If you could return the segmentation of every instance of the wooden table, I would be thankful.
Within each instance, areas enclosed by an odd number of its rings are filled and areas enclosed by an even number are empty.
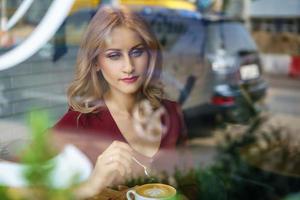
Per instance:
[[[88,199],[89,200],[126,200],[126,194],[129,189],[132,189],[136,187],[136,186],[132,188],[129,188],[125,186],[123,186],[116,190],[108,188],[104,189],[101,193],[93,197]]]

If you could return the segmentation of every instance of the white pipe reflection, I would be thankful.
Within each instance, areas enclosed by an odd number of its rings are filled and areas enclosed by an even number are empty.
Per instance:
[[[11,18],[9,20],[4,28],[5,31],[7,31],[13,27],[24,15],[28,10],[29,8],[32,4],[34,0],[24,0],[20,6],[18,8]]]
[[[1,16],[0,27],[0,31],[5,31],[6,23],[7,23],[6,8],[6,0],[2,0],[1,3],[1,14],[0,18]]]
[[[29,37],[21,44],[3,55],[0,56],[0,71],[3,70],[8,69],[24,61],[33,55],[53,36],[65,19],[70,11],[75,0],[56,0],[52,2],[52,3],[46,14],[40,23]]]

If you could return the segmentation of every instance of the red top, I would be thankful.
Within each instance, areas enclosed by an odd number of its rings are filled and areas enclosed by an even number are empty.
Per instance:
[[[54,127],[57,130],[64,130],[78,133],[83,134],[95,134],[109,140],[116,140],[124,142],[127,142],[121,133],[109,110],[106,106],[102,106],[99,112],[93,113],[82,113],[69,109],[67,113],[58,121]],[[167,100],[163,100],[162,103],[167,112],[162,116],[162,122],[164,125],[168,125],[167,129],[167,133],[163,137],[159,148],[174,148],[176,144],[183,143],[186,139],[186,132],[183,119],[182,113],[179,104],[173,101]]]

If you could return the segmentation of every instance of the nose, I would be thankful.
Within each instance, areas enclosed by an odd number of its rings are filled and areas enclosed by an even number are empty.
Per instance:
[[[132,74],[134,71],[135,70],[133,61],[131,57],[129,56],[125,56],[124,63],[124,65],[123,72],[127,74]]]

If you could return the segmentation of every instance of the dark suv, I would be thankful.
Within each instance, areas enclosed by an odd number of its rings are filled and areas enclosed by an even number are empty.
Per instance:
[[[250,113],[245,109],[240,109],[241,105],[245,105],[244,100],[255,103],[263,99],[266,93],[267,86],[261,75],[262,70],[256,45],[251,36],[245,27],[242,21],[227,18],[219,16],[203,16],[197,12],[152,8],[146,8],[141,13],[149,22],[160,41],[163,48],[164,64],[163,81],[166,87],[167,97],[178,100],[182,104],[188,124],[199,121],[199,117],[204,116],[220,116],[227,121],[244,121],[248,119]]]

